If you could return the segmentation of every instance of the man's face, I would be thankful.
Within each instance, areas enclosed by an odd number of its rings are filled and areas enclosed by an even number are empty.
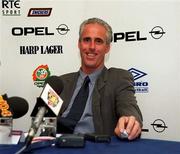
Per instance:
[[[81,36],[81,40],[78,42],[78,46],[80,51],[81,59],[81,68],[84,72],[88,74],[92,72],[97,69],[101,68],[104,66],[104,62],[105,54],[109,51],[110,47],[110,44],[106,44],[106,38],[107,40],[106,34],[106,30],[102,25],[98,24],[94,23],[96,24],[89,24],[85,25],[84,29]]]

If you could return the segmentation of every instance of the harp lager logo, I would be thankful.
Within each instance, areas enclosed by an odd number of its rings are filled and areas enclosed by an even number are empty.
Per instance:
[[[50,76],[50,72],[48,66],[49,65],[41,65],[37,67],[34,71],[32,77],[33,75],[33,80],[35,85],[38,87],[43,87],[44,85],[45,80]]]

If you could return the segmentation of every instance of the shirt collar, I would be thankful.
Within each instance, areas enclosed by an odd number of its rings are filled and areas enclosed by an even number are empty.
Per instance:
[[[89,78],[90,78],[90,82],[94,84],[95,83],[97,78],[98,78],[99,75],[102,71],[104,67],[99,69],[98,69],[92,73],[90,74],[88,74]],[[85,77],[87,76],[87,74],[85,74],[81,69],[79,70],[80,74],[80,78],[84,81]]]

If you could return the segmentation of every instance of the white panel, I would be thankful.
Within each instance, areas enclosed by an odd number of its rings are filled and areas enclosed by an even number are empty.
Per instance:
[[[98,17],[104,19],[112,26],[114,33],[120,33],[133,32],[135,41],[118,40],[116,43],[112,43],[112,49],[106,58],[106,66],[111,67],[118,67],[127,69],[134,68],[148,74],[137,81],[139,82],[148,82],[149,93],[136,93],[138,102],[143,114],[144,120],[144,129],[148,129],[150,132],[143,132],[142,137],[147,138],[152,138],[168,140],[176,140],[180,141],[180,126],[178,122],[180,107],[180,61],[180,47],[179,43],[180,37],[180,1],[178,0],[89,0],[21,0],[21,16],[14,17],[10,16],[1,16],[0,31],[1,29],[0,46],[0,94],[6,93],[10,96],[21,96],[28,100],[30,107],[28,114],[26,116],[14,121],[14,128],[26,130],[30,127],[30,114],[35,104],[36,98],[39,96],[42,89],[37,87],[33,84],[32,75],[33,72],[39,65],[48,64],[51,74],[59,75],[73,71],[78,71],[80,64],[79,52],[77,46],[79,25],[84,20],[90,17]],[[43,55],[39,53],[32,55],[20,55],[20,46],[46,46],[49,45],[63,45],[63,54],[49,55]],[[11,33],[13,27],[48,27],[49,32],[54,32],[54,36],[34,36],[34,34],[26,36],[13,36]],[[48,7],[53,8],[50,17],[26,17],[30,8],[39,8]],[[154,130],[152,124],[156,119],[160,119],[164,121],[167,127],[161,134]],[[165,34],[159,39],[153,39],[149,32],[156,26],[161,26],[164,30]],[[61,24],[67,24],[70,30],[66,35],[58,35],[56,28]],[[140,41],[137,40],[137,32],[139,32],[141,37],[146,37],[148,40]]]

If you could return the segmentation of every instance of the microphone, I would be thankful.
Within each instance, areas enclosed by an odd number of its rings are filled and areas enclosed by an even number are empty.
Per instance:
[[[7,102],[7,98],[8,100],[7,94],[3,94],[5,95],[0,96],[0,117],[4,117],[2,118],[6,117],[4,118],[8,117],[11,118],[12,117],[12,113],[10,109],[9,104]]]
[[[23,116],[28,112],[29,106],[26,100],[25,99],[20,97],[15,96],[13,97],[9,97],[8,99],[8,103],[12,111],[13,115],[12,114],[13,119],[17,119]]]
[[[25,141],[25,145],[26,147],[30,145],[33,138],[37,132],[40,125],[41,124],[44,117],[46,113],[50,112],[48,111],[53,111],[53,113],[57,116],[63,102],[61,98],[59,96],[63,89],[63,84],[59,77],[55,76],[51,76],[45,81],[45,85],[42,92],[40,96],[37,100],[36,106],[35,106],[34,110],[31,115],[34,114],[34,113],[37,109],[38,111],[33,122],[32,123]]]
[[[0,96],[0,109],[1,113],[0,116],[3,117],[13,117],[11,118],[15,119],[19,118],[23,116],[28,112],[29,106],[27,102],[24,98],[18,97],[17,96],[11,97],[8,98],[7,94],[3,94],[5,95]]]
[[[13,123],[13,119],[15,119],[19,118],[23,116],[27,113],[29,107],[27,101],[24,99],[20,97],[15,96],[13,97],[8,98],[7,94],[5,94],[0,96],[0,144],[8,144],[12,142]]]

